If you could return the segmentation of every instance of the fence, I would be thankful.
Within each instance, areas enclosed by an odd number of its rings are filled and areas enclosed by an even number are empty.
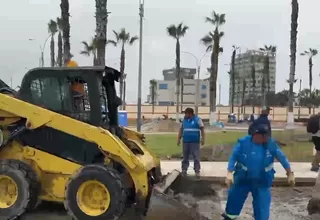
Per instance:
[[[152,105],[142,105],[142,114],[145,119],[150,119],[156,117],[162,117],[163,115],[167,115],[169,117],[175,118],[176,106],[154,106],[154,114],[152,111]],[[287,121],[287,108],[283,107],[271,107],[274,109],[270,111],[270,118],[274,121]],[[230,106],[218,106],[216,112],[217,116],[219,120],[223,121],[227,120],[230,113]],[[128,113],[128,119],[136,119],[137,115],[137,105],[127,105],[126,110]],[[201,118],[205,119],[209,119],[209,106],[199,106],[198,110],[198,114]],[[303,109],[301,106],[300,113],[301,118],[309,117],[309,109],[304,107]],[[253,110],[251,106],[247,106],[243,109],[245,114],[251,114]],[[299,107],[294,107],[294,114],[295,118],[298,118]],[[312,114],[318,113],[320,110],[319,108],[313,108],[311,111]],[[234,113],[238,115],[238,107],[234,106]],[[260,113],[260,107],[255,107],[255,113]],[[182,110],[189,107],[195,107],[193,106],[183,106]]]

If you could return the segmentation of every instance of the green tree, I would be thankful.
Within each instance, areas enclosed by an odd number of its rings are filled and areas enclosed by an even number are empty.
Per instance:
[[[176,120],[178,120],[179,108],[179,102],[180,102],[179,98],[180,94],[178,93],[181,93],[181,109],[183,105],[183,76],[179,75],[181,74],[181,68],[180,64],[181,62],[180,57],[181,53],[180,44],[180,39],[185,36],[189,27],[185,25],[181,22],[180,24],[176,25],[169,25],[167,28],[167,32],[169,36],[175,39],[176,43],[175,51],[176,55],[176,65],[175,69],[176,73],[176,103],[177,101],[176,108]]]
[[[107,0],[95,0],[96,10],[96,17],[95,15],[96,21],[96,34],[95,36],[97,48],[97,57],[95,65],[98,65],[105,66],[106,49],[107,37],[107,27],[108,19],[107,4]]]
[[[211,15],[211,17],[207,17],[206,16],[205,21],[209,23],[214,27],[214,31],[209,33],[201,39],[202,43],[206,46],[207,46],[207,51],[212,51],[211,57],[210,80],[210,95],[209,93],[210,99],[210,121],[212,122],[216,121],[215,115],[216,109],[216,99],[217,87],[218,67],[219,55],[222,51],[223,53],[223,49],[220,45],[220,42],[223,36],[224,36],[224,32],[223,32],[219,30],[221,26],[225,24],[226,20],[225,18],[225,14],[219,14],[214,11],[213,11]]]
[[[56,66],[55,65],[55,41],[54,39],[55,35],[58,31],[58,29],[56,21],[52,20],[50,20],[48,24],[48,31],[51,36],[50,49],[51,66],[52,67]]]
[[[58,49],[57,62],[56,62],[59,67],[62,67],[63,63],[63,45],[62,34],[63,28],[62,19],[59,17],[57,17],[56,22],[57,22],[58,32]]]
[[[307,50],[302,53],[301,52],[301,56],[308,56],[309,72],[309,97],[311,97],[312,93],[313,76],[313,57],[314,57],[318,54],[318,50],[316,49],[309,48],[309,50]],[[311,105],[309,108],[309,113],[311,116]]]
[[[61,0],[60,8],[61,10],[62,29],[63,47],[63,57],[64,65],[66,66],[72,56],[71,54],[70,37],[70,27],[69,16],[70,18],[69,9],[69,0]]]
[[[93,58],[93,65],[96,65],[97,61],[97,42],[95,38],[92,38],[91,42],[89,43],[85,41],[82,42],[82,43],[84,47],[84,49],[79,53],[86,56],[91,56],[92,54]]]
[[[113,31],[115,39],[116,40],[108,40],[107,44],[111,44],[116,47],[119,46],[121,47],[120,62],[120,74],[121,72],[120,81],[120,97],[123,102],[123,109],[125,109],[125,94],[126,92],[124,88],[125,72],[124,74],[125,68],[125,63],[126,59],[125,52],[125,46],[128,45],[132,45],[138,40],[138,36],[134,36],[132,37],[129,32],[127,32],[125,28],[123,28],[118,32],[117,33],[114,29]]]
[[[264,47],[259,49],[263,52],[264,52],[263,61],[263,67],[262,86],[262,90],[263,100],[262,104],[263,106],[267,105],[265,97],[266,95],[266,93],[270,92],[270,56],[274,56],[276,52],[276,46],[270,45],[264,45]],[[267,87],[267,91],[266,89]]]
[[[157,81],[155,79],[151,79],[153,80],[150,80],[151,96],[152,110],[152,114],[154,114],[155,102],[156,97],[157,93]]]

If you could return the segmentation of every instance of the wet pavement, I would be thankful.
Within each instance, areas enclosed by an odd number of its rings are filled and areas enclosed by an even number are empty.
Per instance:
[[[121,220],[164,220],[162,219],[171,220],[177,219],[190,220],[196,219],[199,220],[217,220],[221,219],[220,215],[225,206],[227,191],[221,187],[213,186],[212,187],[214,193],[208,193],[208,189],[204,189],[203,185],[200,182],[197,188],[203,189],[195,193],[195,189],[186,190],[173,196],[187,207],[182,206],[176,201],[167,199],[166,196],[156,196],[151,204],[158,208],[151,208],[150,211],[149,216],[145,218],[133,218],[133,214],[129,211]],[[275,188],[272,190],[273,198],[270,220],[311,220],[320,219],[318,216],[309,217],[306,208],[312,193],[312,188]],[[47,220],[73,220],[67,216],[62,206],[51,205],[49,210],[47,207],[32,214],[23,217],[22,220],[43,220],[44,218]],[[239,220],[253,220],[252,203],[252,198],[249,196],[244,207]],[[201,213],[201,215],[196,215],[196,213]],[[188,216],[192,213],[192,217]]]

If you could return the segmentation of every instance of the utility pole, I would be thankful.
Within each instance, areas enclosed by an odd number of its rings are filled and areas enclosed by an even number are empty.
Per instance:
[[[139,44],[139,66],[138,85],[138,93],[137,112],[137,131],[140,132],[141,132],[142,117],[141,112],[141,100],[142,74],[142,48],[143,28],[144,10],[144,0],[139,0],[139,7],[140,25]]]

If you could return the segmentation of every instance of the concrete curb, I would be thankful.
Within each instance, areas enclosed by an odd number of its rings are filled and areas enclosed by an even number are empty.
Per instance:
[[[299,177],[295,179],[296,181],[295,187],[314,187],[316,182],[316,178],[303,178]],[[208,181],[209,183],[221,185],[225,186],[224,180],[225,182],[225,177],[211,177],[205,176],[200,178],[200,180],[204,181]],[[276,177],[273,183],[273,187],[290,187],[287,182],[287,179],[283,177]],[[186,177],[189,178],[195,181],[200,181],[194,177],[196,176],[189,175],[191,176]]]

